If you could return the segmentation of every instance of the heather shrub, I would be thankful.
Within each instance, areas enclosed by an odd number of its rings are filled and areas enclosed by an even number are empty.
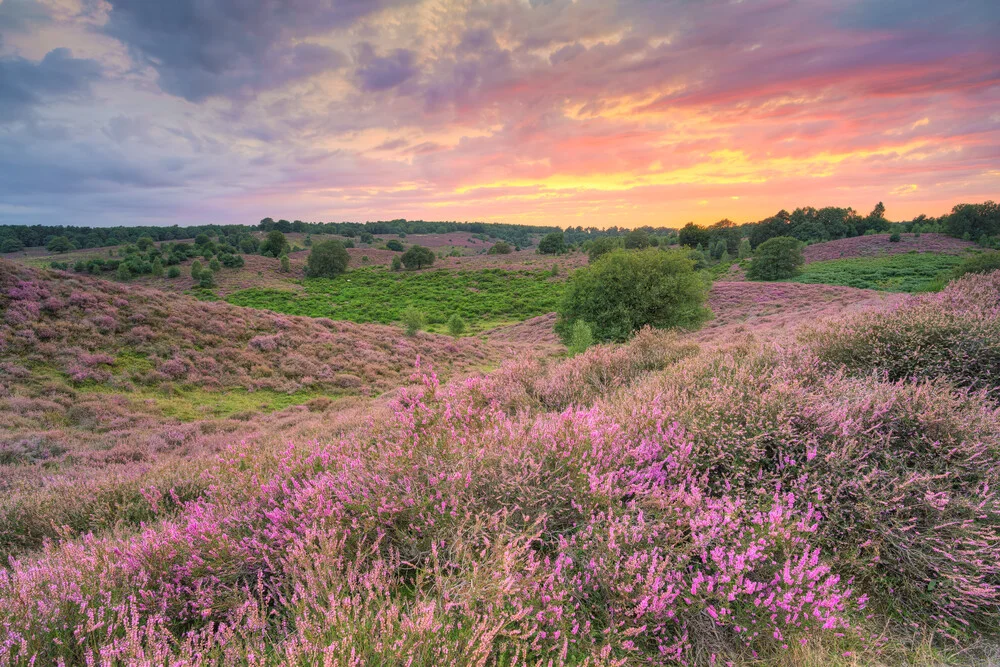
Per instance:
[[[827,325],[806,335],[805,340],[819,358],[830,364],[843,367],[856,374],[881,373],[890,380],[946,378],[957,386],[986,390],[996,396],[1000,381],[1000,272],[982,275],[970,275],[953,282],[943,291],[937,294],[915,296],[895,308],[866,312]]]
[[[641,251],[616,251],[606,254],[591,266],[576,270],[569,279],[560,308],[556,331],[568,342],[575,321],[582,320],[590,326],[594,339],[601,342],[626,340],[645,325],[660,328],[696,326],[705,320],[708,313],[703,304],[708,289],[703,278],[694,271],[694,263],[681,251],[664,251],[650,249]]]
[[[755,251],[750,265],[747,271],[747,277],[753,280],[777,280],[791,278],[798,274],[804,263],[801,247],[803,242],[791,237],[774,237],[760,244]]]

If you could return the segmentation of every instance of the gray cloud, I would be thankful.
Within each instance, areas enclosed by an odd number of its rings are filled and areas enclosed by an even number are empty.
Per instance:
[[[172,0],[168,2],[151,2],[147,0],[110,0],[111,10],[104,31],[128,46],[136,60],[154,68],[160,76],[160,86],[166,92],[197,102],[212,96],[240,97],[275,88],[344,65],[344,54],[322,46],[302,43],[291,45],[289,40],[306,37],[349,25],[360,18],[391,5],[401,4],[410,0]]]
[[[0,4],[0,36],[5,31],[18,32],[26,31],[33,25],[49,21],[49,16],[45,9],[35,0],[3,0]]]
[[[372,46],[367,43],[362,43],[356,46],[356,54],[355,59],[358,64],[355,74],[360,88],[368,92],[384,91],[400,85],[415,76],[418,70],[415,64],[415,54],[411,51],[404,49],[396,49],[385,56],[377,56]]]
[[[94,60],[73,58],[69,49],[58,48],[49,52],[41,61],[37,62],[14,56],[0,59],[0,122],[25,119],[39,106],[69,96],[88,93],[92,82],[100,77],[101,66]]]

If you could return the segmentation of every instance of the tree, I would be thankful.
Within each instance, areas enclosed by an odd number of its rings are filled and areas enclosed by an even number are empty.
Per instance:
[[[192,264],[190,270],[192,279],[197,280],[199,279],[202,272],[202,265],[199,261],[195,260]]]
[[[627,249],[644,249],[650,246],[650,241],[648,233],[645,230],[637,229],[632,231],[625,237],[624,246]]]
[[[391,271],[400,271],[402,267],[402,263],[399,256],[392,257],[391,266]]]
[[[738,258],[741,260],[749,258],[752,254],[752,249],[748,238],[743,238],[740,243],[738,250]]]
[[[260,247],[260,253],[265,256],[275,257],[279,257],[286,252],[287,242],[283,233],[276,230],[269,232],[266,238]]]
[[[259,245],[256,239],[251,236],[245,236],[239,241],[240,250],[245,253],[249,254],[256,253]]]
[[[154,240],[149,236],[141,236],[136,242],[137,247],[142,251],[146,251],[154,246]]]
[[[386,249],[393,251],[400,252],[404,251],[404,247],[403,243],[395,239],[391,239],[386,244]]]
[[[404,309],[401,315],[401,320],[404,326],[407,336],[413,336],[426,325],[426,319],[422,312],[411,305]]]
[[[128,267],[125,263],[121,263],[117,268],[116,273],[116,278],[122,281],[126,281],[130,280],[132,276],[131,272]]]
[[[74,249],[75,247],[68,237],[64,236],[56,236],[50,239],[46,247],[50,252],[63,253]]]
[[[178,278],[181,274],[180,269],[176,266],[171,266],[167,272],[167,277],[171,279]]]
[[[566,248],[565,241],[565,237],[563,232],[552,232],[547,235],[539,242],[538,249],[541,254],[560,254],[564,252]]]
[[[678,241],[680,245],[695,248],[700,245],[704,247],[708,246],[711,238],[708,230],[698,226],[693,223],[688,223],[678,232]]]
[[[280,258],[280,268],[281,272],[286,273],[290,272],[290,262],[289,258],[287,254],[282,254]]]
[[[622,244],[620,239],[611,237],[601,237],[594,240],[590,246],[588,253],[589,261],[592,263],[604,255],[608,253],[621,248]]]
[[[151,274],[156,277],[162,277],[164,274],[164,268],[161,259],[157,256],[152,263]]]
[[[349,263],[350,257],[343,243],[337,240],[326,240],[314,244],[307,259],[306,275],[310,277],[320,277],[333,278],[346,271]]]
[[[0,253],[11,253],[23,250],[24,246],[21,240],[17,237],[10,236],[0,240]]]
[[[502,255],[511,254],[513,251],[513,247],[508,243],[504,241],[499,241],[488,250],[488,255]]]
[[[214,258],[209,262],[209,267],[210,271],[215,272],[220,271],[222,267],[218,259]]]
[[[369,245],[373,243],[375,238],[373,234],[369,232],[362,232],[359,237],[361,242],[365,244],[370,244]]]
[[[778,280],[792,277],[798,274],[804,262],[801,248],[802,244],[799,240],[792,237],[775,237],[764,242],[757,248],[747,273],[747,277],[753,280]]]
[[[201,233],[196,236],[194,241],[196,246],[201,246],[205,245],[209,243],[211,239],[206,233]]]
[[[413,245],[402,255],[401,262],[409,269],[419,269],[433,264],[435,257],[434,253],[430,249],[417,245]]]
[[[199,287],[205,289],[209,289],[215,287],[216,284],[214,274],[212,271],[204,271],[200,274],[199,281]]]
[[[590,327],[595,340],[623,342],[645,325],[659,328],[695,326],[705,320],[709,313],[703,306],[708,287],[706,281],[695,271],[693,262],[686,251],[664,251],[648,249],[636,252],[617,250],[603,256],[594,265],[576,270],[568,281],[560,307],[556,330],[567,342],[571,340],[574,324],[581,319]]]
[[[466,330],[466,324],[463,318],[456,313],[451,315],[447,322],[447,327],[450,334],[454,337],[460,337]]]

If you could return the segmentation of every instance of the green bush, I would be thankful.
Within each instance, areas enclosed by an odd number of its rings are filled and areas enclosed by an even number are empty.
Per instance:
[[[588,251],[588,257],[591,264],[604,255],[615,250],[622,248],[622,243],[620,239],[612,237],[601,237],[593,241]]]
[[[401,257],[397,256],[392,258],[391,265],[391,271],[400,271],[402,268],[402,263],[400,258]]]
[[[280,256],[280,268],[281,272],[286,273],[290,272],[290,261],[288,256],[289,255],[285,254]]]
[[[752,254],[752,250],[750,242],[748,238],[743,238],[740,242],[738,249],[738,258],[741,260],[749,258]]]
[[[220,271],[222,267],[218,259],[214,258],[209,262],[209,268],[212,272],[216,272]]]
[[[151,267],[151,274],[156,277],[162,277],[164,274],[164,267],[159,257],[158,257],[153,260]]]
[[[260,253],[265,256],[275,257],[279,257],[285,252],[288,245],[284,235],[280,231],[274,230],[269,232],[265,240],[260,247]]]
[[[779,280],[793,277],[799,273],[804,263],[802,252],[802,242],[792,237],[775,237],[763,242],[757,249],[746,275],[752,280]]]
[[[167,278],[174,279],[180,277],[181,273],[179,267],[175,266],[171,266],[167,271]]]
[[[580,319],[588,324],[596,341],[625,341],[645,325],[660,328],[695,326],[705,320],[709,313],[703,306],[708,286],[703,278],[694,270],[694,263],[684,251],[647,250],[637,251],[618,250],[604,256],[591,266],[577,270],[569,279],[559,313],[556,330],[567,343],[571,339],[573,326]]]
[[[433,265],[435,258],[434,252],[427,248],[417,245],[413,245],[401,257],[402,264],[409,269],[418,269]]]
[[[897,243],[901,241],[901,235],[899,232],[895,232],[890,235],[889,240],[890,242]]]
[[[192,279],[197,280],[199,279],[202,272],[202,263],[196,260],[192,263],[190,271]]]
[[[413,306],[409,306],[401,313],[401,319],[407,336],[413,336],[426,326],[426,318],[422,312]]]
[[[538,251],[543,254],[560,254],[566,251],[565,238],[563,232],[552,232],[544,237],[540,242],[538,247]]]
[[[47,244],[47,249],[51,252],[63,253],[75,249],[75,247],[68,237],[64,236],[54,236]]]
[[[502,255],[511,254],[514,250],[510,244],[504,241],[500,241],[493,245],[489,250],[487,254],[492,255]]]
[[[624,247],[627,249],[644,249],[650,246],[650,241],[648,233],[645,231],[640,229],[636,229],[627,234],[624,240]]]
[[[1000,270],[1000,252],[991,252],[979,253],[964,260],[952,270],[952,277],[957,278],[969,274],[982,274]]]
[[[346,271],[349,263],[350,257],[343,243],[337,240],[326,240],[313,245],[307,260],[306,275],[310,277],[320,277],[333,278]]]
[[[199,278],[199,287],[206,289],[214,288],[216,284],[214,274],[212,271],[208,270],[209,271],[202,271]]]
[[[578,319],[573,325],[570,331],[570,337],[567,345],[568,353],[572,356],[583,352],[593,344],[593,334],[590,326],[582,319]]]
[[[464,319],[456,313],[451,315],[447,322],[447,327],[450,334],[454,337],[458,337],[465,333],[467,327]]]
[[[402,252],[404,251],[404,247],[403,243],[395,239],[391,239],[386,244],[386,248],[391,251]]]

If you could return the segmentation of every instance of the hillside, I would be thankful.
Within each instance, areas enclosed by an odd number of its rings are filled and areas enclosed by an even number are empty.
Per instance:
[[[936,233],[925,233],[918,235],[908,233],[901,234],[899,242],[892,242],[889,234],[879,234],[847,238],[807,245],[803,253],[806,263],[861,257],[879,257],[913,252],[926,253],[961,254],[972,248],[977,248],[975,243]]]
[[[16,560],[0,577],[0,624],[14,640],[0,644],[0,664],[78,662],[170,656],[179,664],[246,664],[252,654],[264,664],[387,664],[535,664],[798,664],[899,664],[911,661],[913,644],[927,647],[929,665],[948,655],[937,647],[965,645],[993,629],[1000,588],[999,412],[989,393],[1000,387],[1000,274],[967,278],[937,295],[903,298],[891,305],[842,313],[776,345],[745,330],[699,346],[672,334],[644,331],[625,346],[598,346],[561,364],[511,358],[494,372],[448,383],[424,372],[419,387],[400,390],[386,403],[324,415],[333,426],[317,439],[316,420],[268,425],[303,437],[266,437],[233,445],[201,473],[211,489],[180,498],[170,479],[142,487],[134,506],[149,522],[59,544]],[[745,313],[756,298],[725,297]],[[835,289],[831,302],[846,306],[852,295]],[[957,364],[975,350],[978,367]],[[52,599],[54,588],[73,592]]]

